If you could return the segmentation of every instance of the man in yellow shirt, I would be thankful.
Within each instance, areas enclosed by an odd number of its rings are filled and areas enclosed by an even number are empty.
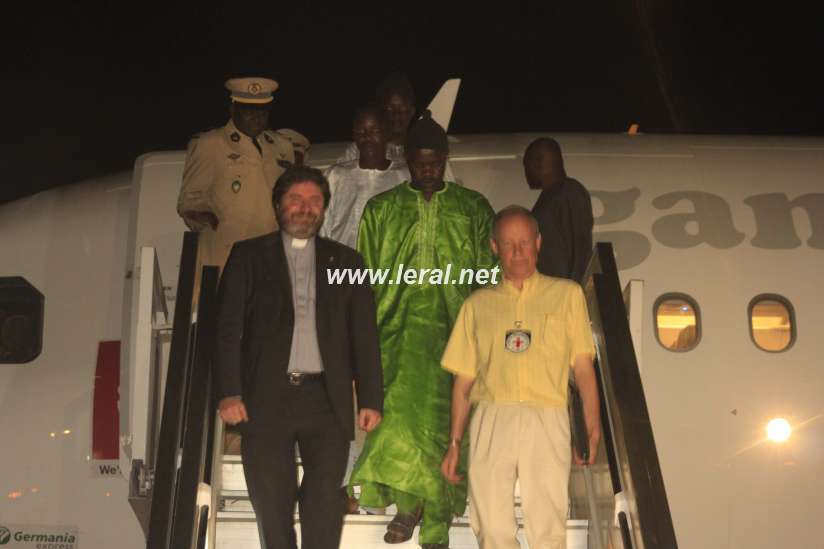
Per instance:
[[[504,283],[475,291],[462,305],[441,362],[443,368],[454,373],[450,443],[441,467],[446,480],[453,483],[461,479],[457,472],[462,440],[472,404],[476,407],[470,424],[469,477],[470,520],[481,549],[519,549],[513,499],[515,481],[519,479],[526,535],[530,548],[566,548],[566,515],[568,507],[568,485],[571,461],[570,427],[567,409],[567,384],[570,367],[582,397],[589,441],[589,462],[593,464],[601,434],[598,391],[593,362],[594,348],[584,294],[577,282],[545,276],[535,271],[541,239],[535,219],[527,209],[512,205],[497,213],[491,245],[504,271]]]

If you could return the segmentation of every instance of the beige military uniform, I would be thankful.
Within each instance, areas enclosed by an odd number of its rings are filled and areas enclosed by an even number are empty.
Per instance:
[[[304,164],[308,161],[308,157],[311,144],[307,137],[293,129],[285,128],[276,130],[276,133],[287,139],[292,145],[296,153],[302,154]]]
[[[272,190],[277,179],[285,171],[285,166],[294,162],[294,152],[291,142],[272,131],[266,130],[257,137],[260,153],[251,138],[240,132],[230,120],[226,126],[202,133],[190,141],[187,150],[182,183],[177,210],[190,228],[200,232],[200,264],[223,267],[235,242],[269,233],[277,228],[272,202]],[[186,217],[190,212],[213,212],[220,222],[216,230]]]

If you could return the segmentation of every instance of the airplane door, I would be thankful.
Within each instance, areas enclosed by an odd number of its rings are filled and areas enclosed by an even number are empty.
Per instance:
[[[629,281],[623,291],[623,297],[628,316],[630,331],[639,371],[643,375],[642,344],[642,337],[643,333],[642,329],[643,313],[643,280],[634,279]]]

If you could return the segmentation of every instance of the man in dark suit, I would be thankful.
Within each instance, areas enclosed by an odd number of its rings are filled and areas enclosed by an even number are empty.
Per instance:
[[[293,517],[295,501],[299,502],[303,549],[333,549],[339,546],[344,509],[340,487],[354,430],[351,419],[353,407],[352,385],[354,380],[359,404],[358,426],[369,433],[380,423],[383,403],[383,387],[374,298],[368,281],[361,284],[329,284],[327,270],[364,268],[360,254],[342,244],[316,236],[329,200],[329,185],[319,170],[293,166],[277,180],[272,199],[280,231],[234,244],[220,281],[215,364],[220,416],[229,424],[242,424],[242,457],[250,498],[256,513],[266,549],[296,549]],[[295,463],[295,443],[299,448],[305,474],[299,488]]]

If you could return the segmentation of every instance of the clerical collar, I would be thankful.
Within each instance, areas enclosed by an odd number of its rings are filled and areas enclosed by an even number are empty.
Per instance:
[[[302,250],[306,248],[314,237],[314,236],[306,239],[294,237],[285,232],[283,233],[284,243],[287,248],[296,249]]]

